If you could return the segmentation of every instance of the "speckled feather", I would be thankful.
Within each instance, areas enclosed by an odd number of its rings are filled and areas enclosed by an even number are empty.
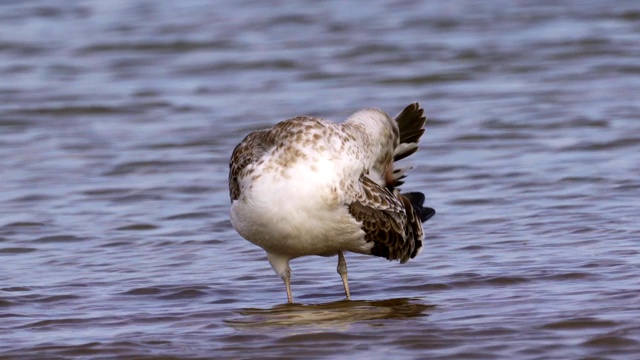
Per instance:
[[[262,176],[272,176],[271,180],[275,191],[278,179],[283,182],[299,176],[286,171],[295,166],[299,171],[301,163],[309,163],[309,169],[317,171],[315,154],[338,165],[330,168],[337,171],[334,184],[323,184],[315,191],[324,193],[322,197],[324,204],[318,204],[317,211],[332,211],[332,207],[344,207],[343,217],[350,216],[351,225],[345,218],[343,226],[354,226],[351,232],[361,230],[361,243],[353,246],[339,242],[336,246],[314,244],[295,250],[296,240],[288,239],[288,234],[273,228],[273,235],[263,239],[252,239],[269,232],[270,225],[266,220],[259,224],[254,220],[261,215],[252,214],[253,219],[242,220],[242,211],[236,211],[236,222],[254,222],[261,234],[257,235],[257,229],[244,230],[241,234],[269,252],[287,253],[288,248],[271,244],[273,236],[283,238],[282,242],[292,245],[290,254],[282,254],[291,258],[315,254],[329,255],[336,250],[345,250],[369,254],[403,262],[417,255],[423,240],[422,224],[409,200],[393,189],[400,184],[399,179],[385,179],[385,174],[393,170],[393,160],[401,159],[416,151],[417,147],[413,146],[402,148],[405,144],[417,142],[424,131],[425,118],[419,104],[415,103],[405,108],[393,121],[384,112],[374,109],[362,110],[342,124],[307,116],[301,116],[281,122],[270,129],[250,133],[234,150],[230,163],[229,184],[231,203],[242,199],[244,194],[256,184]],[[308,235],[316,241],[337,241],[319,235],[305,234],[303,225],[291,224],[291,234]],[[375,139],[370,132],[369,117],[377,118],[380,125]],[[285,198],[290,195],[285,189],[280,196]],[[259,203],[260,199],[252,199],[251,204]],[[283,218],[276,221],[291,221]]]
[[[383,257],[389,260],[400,260],[403,264],[416,254],[416,242],[422,242],[422,234],[421,223],[415,221],[416,217],[410,203],[408,209],[404,201],[408,201],[403,196],[397,197],[384,187],[377,184],[365,176],[361,179],[362,185],[362,191],[357,193],[356,200],[348,205],[349,213],[358,221],[362,223],[362,229],[365,233],[365,241],[374,243],[371,249],[371,255]],[[418,233],[414,231],[416,225],[420,225]]]

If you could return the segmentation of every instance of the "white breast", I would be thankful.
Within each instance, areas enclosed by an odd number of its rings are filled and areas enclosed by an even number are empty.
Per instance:
[[[364,234],[359,223],[354,220],[344,202],[343,186],[345,185],[344,172],[349,170],[349,164],[337,162],[328,155],[315,153],[304,160],[297,161],[284,167],[276,165],[277,154],[271,154],[272,158],[255,167],[247,180],[251,182],[244,189],[241,197],[232,203],[231,218],[233,226],[246,239],[270,252],[295,257],[307,255],[335,255],[340,249],[356,252],[367,252],[371,246],[364,241]]]

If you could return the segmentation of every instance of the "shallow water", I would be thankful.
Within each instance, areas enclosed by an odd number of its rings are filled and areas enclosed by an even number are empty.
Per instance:
[[[544,358],[635,358],[640,352],[640,205],[640,5],[633,1],[556,2],[552,5],[523,1],[471,1],[423,2],[408,0],[352,3],[333,1],[282,6],[260,1],[181,2],[121,1],[29,1],[0,3],[0,348],[2,358],[288,358],[334,357],[363,358],[537,359]],[[294,305],[287,305],[283,284],[270,268],[262,251],[237,236],[228,219],[227,162],[234,145],[248,132],[303,113],[341,120],[359,108],[376,106],[395,114],[412,101],[421,101],[429,120],[421,151],[409,161],[415,165],[405,189],[424,191],[438,214],[426,224],[426,251],[405,266],[376,258],[347,254],[353,302],[344,301],[335,258],[305,258],[292,261]]]

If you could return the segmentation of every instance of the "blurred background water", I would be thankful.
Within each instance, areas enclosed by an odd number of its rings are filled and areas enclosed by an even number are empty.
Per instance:
[[[0,1],[0,358],[333,358],[530,359],[554,358],[631,359],[640,354],[640,155],[640,4],[635,1],[361,1],[88,1]],[[425,252],[406,265],[348,254],[353,301],[345,303],[334,257],[294,259],[293,291],[298,304],[286,307],[283,283],[271,270],[262,251],[236,235],[228,219],[227,161],[233,148],[247,133],[303,113],[340,121],[361,107],[379,107],[394,115],[410,102],[421,101],[429,120],[421,151],[410,160],[415,166],[404,188],[424,191],[438,215],[427,223]]]

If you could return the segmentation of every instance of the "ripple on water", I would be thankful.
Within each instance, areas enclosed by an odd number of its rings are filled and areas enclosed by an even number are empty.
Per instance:
[[[35,294],[31,294],[29,295],[25,295],[15,298],[29,302],[38,303],[49,303],[62,302],[66,301],[71,300],[81,299],[83,297],[79,296],[70,294],[55,295]]]
[[[470,279],[466,280],[459,280],[448,283],[451,287],[465,288],[469,287],[486,286],[494,287],[495,286],[508,286],[516,284],[524,283],[532,281],[532,279],[523,277],[509,276],[484,276],[476,274],[469,274],[464,276]]]
[[[156,299],[161,300],[170,300],[193,299],[208,295],[208,287],[204,286],[190,286],[186,287],[164,286],[159,286],[157,287],[144,287],[132,289],[121,293],[120,295],[135,296],[152,296]]]
[[[614,321],[597,319],[598,318],[586,317],[581,318],[573,318],[555,322],[549,323],[542,326],[546,329],[565,330],[576,330],[581,331],[585,329],[594,328],[606,328],[615,327],[619,325],[619,323]]]
[[[88,238],[84,238],[69,234],[70,235],[56,235],[40,237],[30,241],[33,243],[47,244],[52,243],[69,243],[86,241],[90,240]]]
[[[189,212],[187,213],[183,213],[169,216],[164,218],[163,220],[188,220],[192,219],[196,220],[203,219],[208,219],[212,218],[212,214],[208,212]]]
[[[576,151],[580,152],[587,151],[600,151],[615,150],[623,148],[627,148],[631,147],[634,148],[640,146],[640,137],[624,137],[609,141],[588,141],[579,143],[579,144],[567,146],[562,149],[565,151]]]
[[[49,200],[53,200],[57,197],[45,194],[29,194],[27,195],[21,196],[11,199],[10,201],[14,203],[36,203],[45,202]]]
[[[158,229],[158,226],[152,224],[140,223],[138,224],[134,224],[123,226],[116,228],[115,229],[115,230],[120,231],[138,231],[153,230]]]
[[[25,115],[27,116],[42,115],[57,117],[82,115],[84,116],[93,115],[98,116],[122,114],[132,113],[133,112],[125,107],[116,106],[118,107],[113,107],[97,105],[90,106],[73,106],[51,107],[34,107],[26,109],[17,110],[8,113],[12,115]]]
[[[169,170],[174,170],[177,166],[178,168],[185,163],[181,161],[176,161],[157,160],[153,161],[138,161],[126,162],[116,165],[109,171],[104,176],[117,176],[135,173],[152,173],[165,172]]]
[[[209,49],[213,50],[233,48],[236,43],[227,40],[211,41],[194,41],[178,40],[169,42],[129,42],[107,43],[101,43],[85,47],[78,50],[78,55],[90,55],[95,53],[116,52],[130,53],[133,52],[150,52],[181,53],[191,51],[199,51]]]
[[[28,253],[33,252],[38,250],[36,248],[24,247],[6,247],[4,248],[0,248],[0,255],[11,255]]]
[[[640,10],[633,0],[612,3],[592,1],[586,6],[568,6],[562,2],[372,1],[358,8],[346,1],[294,3],[284,8],[257,1],[248,7],[238,2],[162,2],[4,2],[0,14],[0,32],[14,37],[0,42],[0,358],[330,358],[544,359],[578,357],[634,359],[639,352],[638,227],[640,124],[638,61]],[[406,160],[413,168],[406,183],[406,190],[423,190],[438,215],[426,224],[427,245],[422,255],[405,265],[348,254],[354,302],[332,301],[343,296],[334,259],[310,257],[294,261],[294,293],[301,304],[283,305],[283,287],[261,250],[242,240],[229,223],[228,159],[234,146],[248,133],[296,115],[311,114],[339,120],[358,108],[377,106],[395,114],[410,101],[421,101],[429,121],[420,152]]]
[[[141,288],[138,288],[129,290],[120,294],[124,295],[156,295],[162,292],[163,291],[159,288],[155,287],[145,287]]]
[[[46,226],[46,224],[41,222],[14,222],[1,226],[0,229],[5,230],[3,229],[20,228],[24,228],[41,227]]]
[[[29,323],[19,327],[17,327],[22,329],[29,328],[37,328],[40,330],[54,330],[59,327],[63,327],[69,325],[87,324],[91,323],[92,319],[78,318],[61,318],[63,319],[43,320],[37,321]]]
[[[612,349],[633,347],[639,344],[638,340],[624,336],[618,335],[611,335],[609,336],[598,336],[594,337],[583,343],[583,345],[591,347],[596,347]]]

